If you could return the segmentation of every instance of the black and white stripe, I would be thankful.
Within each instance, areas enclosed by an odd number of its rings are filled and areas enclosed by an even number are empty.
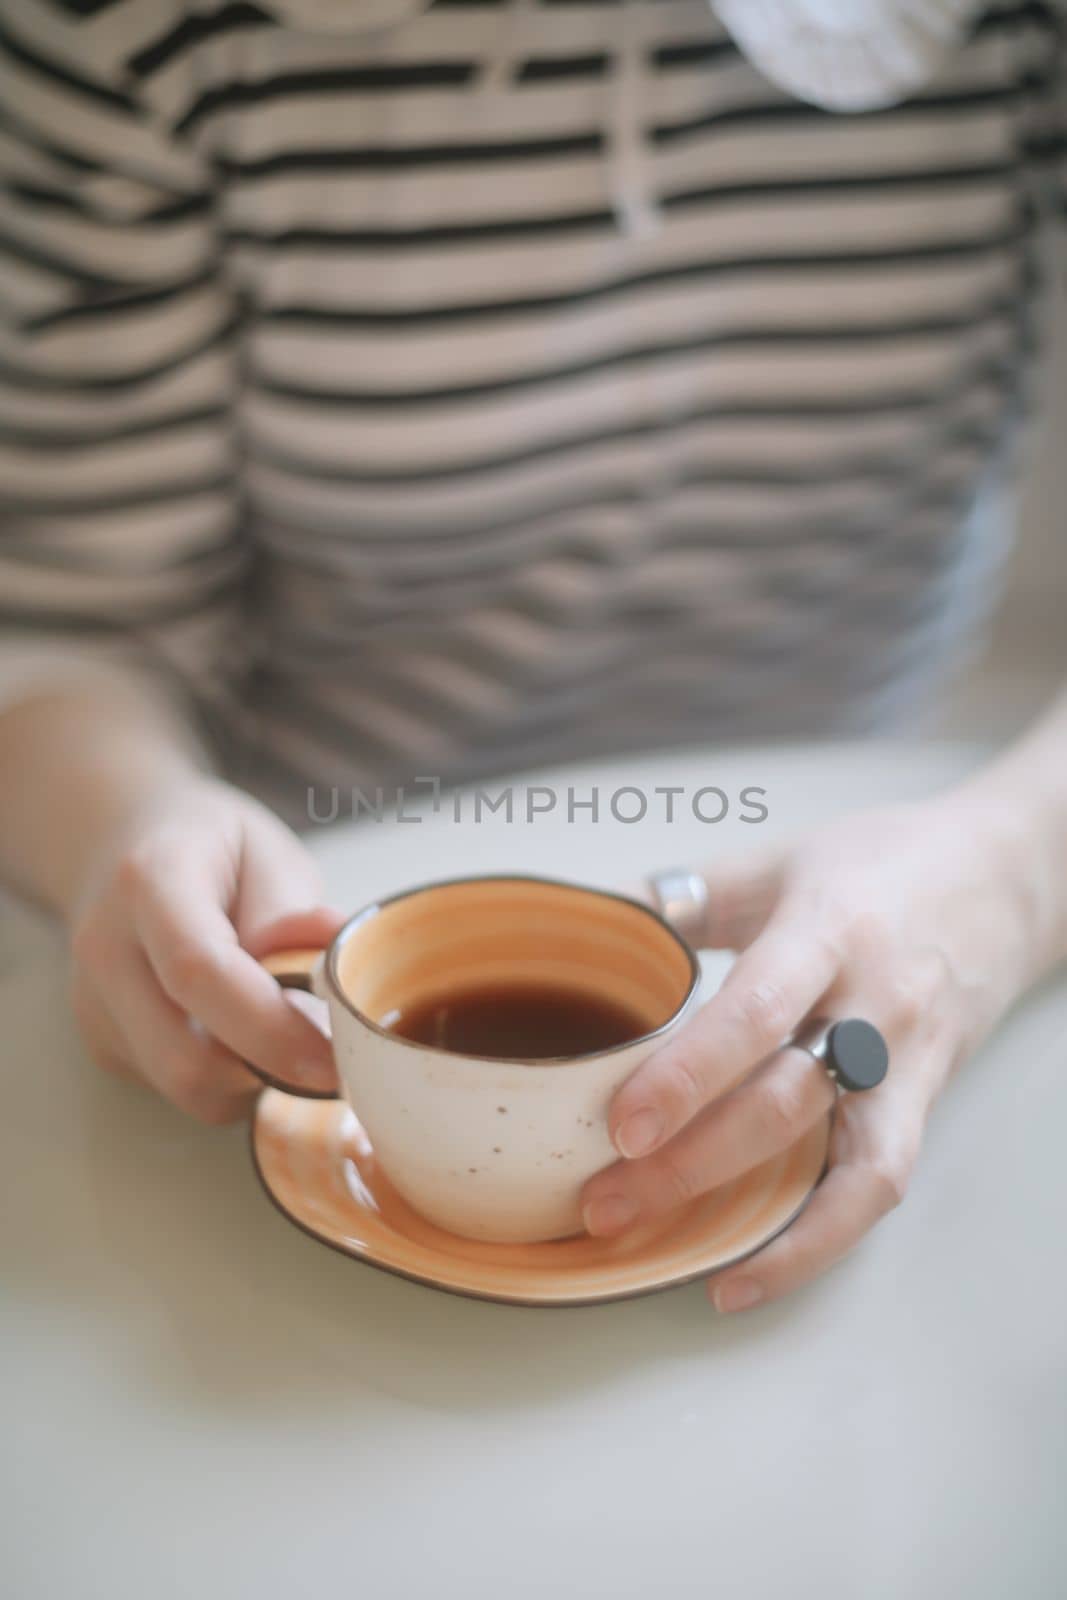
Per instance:
[[[881,109],[839,115],[797,100],[751,66],[704,0],[443,0],[372,31],[316,28],[297,0],[8,0],[0,30],[0,297],[1,620],[15,640],[34,631],[166,666],[245,749],[250,779],[291,810],[306,779],[371,783],[435,769],[450,777],[592,750],[724,733],[861,727],[916,693],[981,612],[995,568],[968,517],[1020,405],[1034,334],[1043,185],[1061,146],[1062,25],[1052,5],[990,6],[915,94]],[[631,197],[651,226],[626,228]]]

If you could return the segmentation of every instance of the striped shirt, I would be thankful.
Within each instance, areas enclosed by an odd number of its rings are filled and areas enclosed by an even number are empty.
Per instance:
[[[1062,144],[1063,20],[1054,4],[881,0],[836,7],[810,0],[200,0],[5,0],[0,28],[0,430],[0,664],[9,675],[40,661],[114,661],[178,686],[216,737],[229,769],[289,815],[301,815],[308,782],[371,786],[421,773],[455,780],[598,752],[740,735],[855,733],[912,713],[973,637],[994,596],[1004,537],[980,512],[991,479],[1001,475],[1039,340],[1046,214],[1059,203],[1051,173]]]

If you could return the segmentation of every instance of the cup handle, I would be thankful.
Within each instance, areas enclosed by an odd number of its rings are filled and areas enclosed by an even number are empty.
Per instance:
[[[318,995],[319,991],[315,981],[324,956],[324,947],[301,947],[274,952],[261,959],[261,964],[282,987]],[[277,1089],[289,1095],[316,1100],[335,1100],[340,1098],[334,1090],[313,1088],[273,1076],[248,1061],[244,1061],[245,1067],[266,1086]]]

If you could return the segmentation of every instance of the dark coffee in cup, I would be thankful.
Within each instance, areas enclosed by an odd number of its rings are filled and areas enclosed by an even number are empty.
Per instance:
[[[598,994],[556,984],[528,981],[508,983],[489,983],[452,990],[416,1000],[386,1020],[391,1031],[414,1042],[461,1055],[516,1060],[568,1059],[612,1049],[639,1038],[658,1024],[635,1009]]]

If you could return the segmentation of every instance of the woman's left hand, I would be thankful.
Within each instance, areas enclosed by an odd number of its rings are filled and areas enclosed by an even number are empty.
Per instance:
[[[825,1068],[804,1051],[779,1047],[809,1015],[864,1018],[882,1030],[890,1052],[889,1074],[870,1092],[841,1094],[836,1108],[827,1175],[798,1220],[757,1255],[709,1279],[709,1293],[718,1311],[738,1310],[785,1295],[838,1260],[905,1195],[932,1102],[955,1068],[1035,975],[1034,913],[1014,838],[999,808],[966,791],[925,803],[860,814],[828,827],[791,849],[708,871],[709,911],[703,946],[741,951],[719,993],[617,1093],[608,1123],[622,1159],[590,1180],[583,1195],[586,1226],[595,1235],[613,1235],[718,1186],[788,1147],[831,1108],[837,1093]]]

